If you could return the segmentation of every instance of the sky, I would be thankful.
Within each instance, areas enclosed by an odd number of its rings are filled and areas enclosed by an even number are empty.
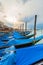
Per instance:
[[[37,15],[37,28],[43,28],[43,0],[0,0],[1,4],[0,11],[1,9],[0,15],[1,13],[0,18],[4,20],[6,24],[11,25],[11,26],[14,25],[15,22],[20,21],[18,23],[21,21],[25,22],[28,21],[28,27],[33,27],[34,21],[34,16]],[[39,25],[40,25],[40,26],[39,27]]]

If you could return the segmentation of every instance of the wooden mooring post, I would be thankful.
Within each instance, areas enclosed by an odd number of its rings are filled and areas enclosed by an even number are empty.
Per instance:
[[[34,42],[35,44],[35,40],[36,32],[36,27],[37,15],[35,15],[34,27]]]

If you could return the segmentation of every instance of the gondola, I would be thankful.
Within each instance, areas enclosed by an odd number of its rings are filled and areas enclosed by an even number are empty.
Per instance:
[[[21,40],[13,39],[9,40],[6,44],[2,42],[0,42],[0,49],[5,48],[7,48],[13,45],[14,46],[17,48],[23,48],[21,47],[31,46],[35,44],[41,40],[43,39],[43,36],[38,36],[40,37],[36,37],[34,41],[34,38],[26,39],[19,39]]]

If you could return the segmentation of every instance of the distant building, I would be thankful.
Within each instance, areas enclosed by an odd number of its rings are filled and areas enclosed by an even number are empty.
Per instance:
[[[7,26],[2,22],[0,20],[0,33],[1,31],[4,32],[8,32],[13,30],[13,28]]]

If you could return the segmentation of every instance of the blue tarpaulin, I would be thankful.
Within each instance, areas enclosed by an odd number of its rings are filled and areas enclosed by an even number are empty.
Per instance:
[[[23,38],[25,36],[22,36],[19,32],[15,31],[14,31],[12,35],[14,36],[12,37],[19,39],[19,38]]]
[[[4,49],[0,49],[0,57],[4,56],[6,54]]]
[[[22,35],[22,33],[15,31],[12,33],[12,36],[16,39],[22,39],[29,38],[33,36],[35,35],[33,34],[31,34],[27,36],[25,35],[26,36]]]
[[[14,39],[10,40],[7,45],[10,45],[8,46],[13,45],[15,44],[16,45],[24,44],[28,43],[29,45],[29,43],[34,41],[34,38],[29,38],[31,39],[19,39],[21,40]],[[43,36],[40,36],[35,38],[36,41],[39,40],[43,39]]]
[[[1,38],[0,36],[0,40],[10,40],[9,36],[10,38],[10,34],[4,34]]]
[[[9,54],[5,56],[4,56],[2,60],[0,60],[0,65],[15,65],[16,61],[16,57],[15,53],[11,53]]]
[[[29,47],[18,49],[16,51],[16,65],[30,65],[36,62],[37,61],[41,60],[42,58],[43,60],[43,44],[38,44],[40,45],[36,45]]]
[[[16,53],[13,52],[13,53],[8,54],[4,56],[3,55],[3,59],[0,61],[0,65],[9,65],[7,64],[12,65],[30,65],[36,62],[37,61],[41,60],[42,58],[43,60],[43,44],[39,44],[29,47],[18,49],[16,49]],[[13,50],[14,50],[14,49],[13,48]]]
[[[7,49],[1,49],[0,52],[0,56],[3,56],[3,58],[4,59],[0,60],[0,65],[9,65],[7,64],[12,65],[30,65],[37,61],[41,59],[43,59],[43,44],[42,44],[37,45],[39,44],[29,47],[22,48],[18,49],[16,49],[16,52],[6,54],[6,53],[3,55],[4,50],[5,52],[10,51],[15,51],[15,47],[14,46]],[[2,37],[4,38],[2,39],[7,39],[8,40],[9,39],[9,41],[5,44],[0,38],[0,47],[5,46],[19,45],[24,44],[28,44],[26,43],[30,44],[29,43],[34,41],[34,38],[26,39],[16,39],[12,38],[12,39],[7,38],[10,36],[8,35],[9,36],[6,35]],[[39,40],[43,39],[43,36],[40,36],[35,38],[36,41]],[[18,37],[15,32],[15,37],[17,36]],[[20,38],[20,34],[19,37]],[[17,34],[18,34],[18,33],[17,32]]]
[[[29,38],[31,39],[19,39],[21,40],[13,39],[9,40],[6,44],[1,41],[0,43],[0,47],[7,46],[18,45],[24,44],[28,43],[28,44],[33,42],[34,40],[34,38]],[[35,40],[37,41],[43,39],[43,36],[38,36],[40,37],[36,37]]]

